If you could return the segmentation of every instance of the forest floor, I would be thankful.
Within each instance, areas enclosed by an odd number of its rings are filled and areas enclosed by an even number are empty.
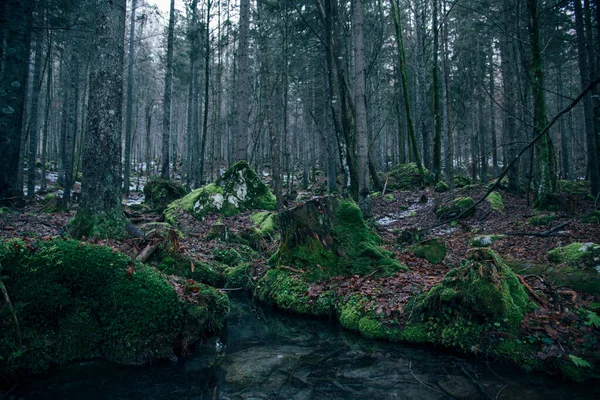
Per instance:
[[[591,324],[577,310],[599,310],[600,296],[578,290],[578,285],[589,283],[589,276],[600,277],[600,272],[594,271],[589,275],[572,274],[550,266],[547,254],[549,250],[575,242],[600,242],[600,224],[581,223],[578,219],[594,209],[594,202],[581,195],[566,195],[563,210],[552,213],[540,213],[530,207],[526,196],[516,196],[500,190],[504,206],[504,211],[493,210],[487,201],[480,204],[473,215],[454,224],[441,224],[435,214],[436,204],[450,200],[451,193],[437,193],[431,187],[407,191],[396,191],[372,197],[373,223],[386,248],[394,253],[394,258],[410,267],[408,272],[401,272],[391,277],[335,277],[311,286],[309,295],[316,298],[322,291],[333,289],[337,295],[348,298],[352,293],[358,293],[370,299],[377,312],[399,320],[408,317],[404,310],[413,295],[424,292],[440,281],[450,269],[459,266],[470,248],[469,242],[474,236],[498,234],[506,235],[491,246],[523,279],[538,306],[537,310],[527,315],[521,324],[523,337],[540,344],[538,357],[542,359],[572,355],[583,358],[590,354],[600,354],[599,329]],[[28,204],[24,209],[7,211],[0,214],[0,240],[15,237],[44,238],[68,234],[65,227],[77,208],[77,204],[67,212],[46,212],[42,200]],[[201,223],[190,216],[181,220],[189,233],[179,241],[179,250],[200,261],[210,263],[216,246],[224,246],[218,241],[206,239],[216,221],[228,226],[232,235],[254,225],[249,211],[232,217],[209,215]],[[437,237],[446,245],[447,253],[442,263],[434,264],[411,253],[408,244],[400,240],[403,231],[422,230],[419,240],[424,241]],[[277,236],[265,239],[261,251],[253,261],[255,282],[266,272],[266,260],[278,248]],[[91,240],[95,242],[107,245],[134,256],[143,250],[145,243],[135,238],[123,240]],[[135,211],[126,205],[126,214],[134,225],[161,220],[161,214],[149,211]],[[476,202],[485,194],[484,186],[470,186],[464,189],[456,189],[454,196],[471,196]],[[552,215],[547,225],[534,226],[527,222],[533,217],[541,217]],[[299,192],[298,199],[310,200],[311,190]],[[140,198],[140,193],[133,192],[129,200]]]

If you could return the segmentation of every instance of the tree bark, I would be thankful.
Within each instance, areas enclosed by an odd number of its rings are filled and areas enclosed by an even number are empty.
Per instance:
[[[129,46],[128,59],[127,97],[126,112],[125,146],[124,153],[124,167],[123,194],[128,195],[130,191],[131,150],[132,133],[133,125],[133,94],[135,47],[134,43],[135,35],[135,15],[137,0],[132,0],[130,18]]]
[[[237,72],[238,81],[237,86],[235,127],[234,132],[235,147],[234,160],[238,161],[247,159],[248,135],[248,125],[250,98],[251,93],[250,70],[249,44],[250,36],[250,0],[240,0],[239,37],[237,60],[238,67]]]
[[[173,64],[174,23],[175,18],[174,14],[175,8],[174,4],[175,0],[171,0],[170,5],[170,11],[167,44],[167,58],[165,78],[165,85],[163,101],[163,116],[162,139],[162,152],[161,157],[162,161],[161,170],[161,177],[165,179],[170,179],[170,169],[169,148],[171,124],[171,98],[172,86]],[[192,4],[196,4],[195,0]]]

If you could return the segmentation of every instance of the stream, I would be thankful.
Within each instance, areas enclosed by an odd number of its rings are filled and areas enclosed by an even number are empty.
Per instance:
[[[526,399],[600,399],[600,386],[593,383],[577,384],[540,374],[526,374],[512,366],[464,358],[429,348],[368,340],[344,330],[338,324],[288,314],[254,303],[248,296],[230,296],[231,310],[226,327],[219,338],[211,338],[197,348],[193,355],[177,362],[170,362],[144,367],[125,367],[101,361],[84,362],[55,368],[49,372],[14,387],[5,395],[0,392],[0,399],[258,399]]]

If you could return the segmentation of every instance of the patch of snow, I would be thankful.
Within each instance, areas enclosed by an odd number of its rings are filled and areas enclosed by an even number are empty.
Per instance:
[[[200,204],[200,200],[196,201],[193,207],[194,212],[197,212],[199,210],[203,210],[204,206]]]
[[[389,217],[386,216],[386,217],[380,219],[376,221],[377,223],[378,224],[382,226],[386,226],[398,221],[398,219],[393,219]]]

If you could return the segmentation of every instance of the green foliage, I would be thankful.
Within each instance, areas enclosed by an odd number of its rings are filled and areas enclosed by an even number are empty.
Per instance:
[[[224,272],[225,280],[225,288],[237,288],[250,289],[252,280],[252,267],[250,263],[245,263],[235,266],[231,267],[227,267]]]
[[[446,256],[446,248],[445,244],[437,239],[430,239],[412,246],[409,250],[418,257],[427,259],[430,263],[435,264],[440,264]]]
[[[174,182],[170,180],[158,177],[152,177],[144,187],[143,191],[145,198],[145,203],[161,211],[165,209],[170,203],[186,195],[186,191],[181,184]]]
[[[585,360],[581,358],[571,354],[568,355],[568,356],[575,366],[583,368],[591,368],[591,364]]]
[[[140,364],[173,357],[175,349],[183,342],[193,342],[205,329],[221,327],[227,312],[227,297],[206,286],[198,284],[202,289],[202,296],[195,297],[195,302],[183,301],[164,275],[153,268],[132,262],[129,257],[110,248],[71,240],[56,239],[32,244],[13,239],[0,246],[0,263],[5,283],[18,317],[20,329],[13,322],[13,317],[4,307],[0,312],[3,328],[0,332],[0,369],[9,375],[19,371],[40,372],[55,363],[64,363],[102,356],[112,361],[128,364]]]
[[[554,214],[552,213],[550,214],[542,214],[534,216],[528,219],[527,222],[529,225],[536,226],[546,226],[548,225],[558,217]]]
[[[430,182],[432,177],[431,173],[426,169],[424,167],[424,176],[421,176],[417,164],[413,162],[414,163],[402,164],[397,165],[390,173],[388,184],[388,188],[392,190],[402,190],[409,189],[421,186]]]
[[[474,200],[470,197],[460,197],[455,199],[454,199],[450,205],[443,205],[436,210],[436,216],[440,219],[444,221],[455,219],[458,217],[475,204]],[[469,216],[474,214],[474,208],[471,211],[461,216],[461,218],[465,218]]]
[[[228,169],[216,182],[195,190],[184,197],[169,204],[164,213],[165,220],[172,224],[176,224],[179,213],[184,212],[191,214],[201,220],[209,213],[218,213],[228,216],[235,215],[244,211],[257,209],[266,210],[276,210],[276,200],[274,196],[245,161],[240,161]]]
[[[600,318],[595,312],[588,310],[582,310],[582,311],[585,316],[586,320],[583,324],[587,326],[592,326],[596,328],[600,328]]]
[[[600,224],[600,210],[596,210],[594,211],[589,213],[585,215],[579,220],[581,223],[596,224]]]
[[[450,189],[448,185],[443,181],[438,181],[434,188],[435,191],[438,192],[446,192]]]
[[[580,268],[592,268],[597,270],[600,265],[600,245],[593,243],[578,243],[576,242],[564,247],[559,247],[548,252],[548,257],[551,262],[558,263],[563,263],[569,266]]]
[[[485,200],[490,204],[492,210],[498,211],[502,213],[504,212],[504,204],[501,196],[499,192],[495,191],[492,191]]]
[[[577,181],[557,180],[557,188],[559,193],[572,194],[587,194],[589,191],[589,181]]]
[[[121,209],[109,213],[99,212],[92,214],[85,213],[80,210],[76,213],[74,217],[69,223],[70,232],[72,232],[74,237],[82,238],[85,237],[90,238],[95,237],[101,239],[109,238],[120,239],[127,237],[126,225],[128,221]]]

